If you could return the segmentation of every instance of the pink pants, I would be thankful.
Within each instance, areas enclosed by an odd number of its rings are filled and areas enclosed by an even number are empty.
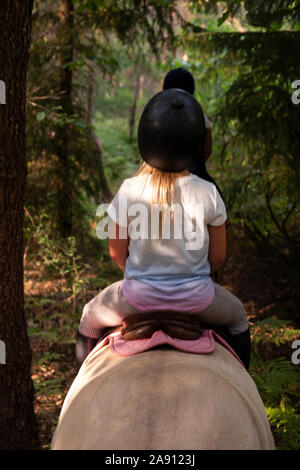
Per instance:
[[[91,338],[99,338],[102,334],[102,330],[109,327],[119,326],[125,317],[138,312],[125,298],[121,289],[123,281],[117,281],[104,289],[95,297],[85,305],[81,319],[79,329],[80,333]],[[241,301],[227,290],[218,284],[214,282],[215,291],[215,295],[213,300],[209,306],[197,314],[204,323],[227,326],[231,334],[238,334],[246,330],[249,326],[246,311]]]

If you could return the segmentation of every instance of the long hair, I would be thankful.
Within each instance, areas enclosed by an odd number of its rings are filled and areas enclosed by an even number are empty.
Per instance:
[[[162,206],[168,205],[172,208],[174,196],[174,186],[176,177],[175,173],[158,170],[143,162],[137,171],[135,175],[143,175],[147,174],[150,175],[150,182],[152,189],[152,204],[158,204]]]
[[[150,184],[152,188],[152,204],[156,204],[160,206],[159,219],[159,239],[163,238],[162,237],[163,226],[166,220],[166,218],[169,214],[170,219],[170,223],[173,219],[174,215],[173,208],[174,192],[174,188],[176,177],[175,173],[158,170],[143,162],[137,171],[135,175],[149,175],[150,179]]]

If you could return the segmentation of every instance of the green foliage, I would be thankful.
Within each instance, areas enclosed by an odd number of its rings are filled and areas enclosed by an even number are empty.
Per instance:
[[[25,266],[35,270],[35,281],[42,285],[51,282],[54,293],[49,297],[26,296],[25,309],[32,312],[28,320],[28,334],[32,337],[39,337],[51,342],[59,341],[68,342],[73,339],[77,327],[81,309],[80,299],[85,293],[87,288],[86,273],[89,265],[82,262],[82,255],[78,253],[74,237],[63,240],[53,231],[49,217],[43,212],[38,216],[32,218],[27,210],[25,237],[27,245],[25,255]],[[59,286],[58,293],[55,287],[56,282]]]
[[[289,397],[298,396],[300,387],[300,372],[290,363],[292,362],[282,358],[277,358],[266,362],[259,355],[254,355],[251,361],[251,374],[257,386],[261,396],[265,404],[269,405],[280,402],[283,396]]]
[[[299,449],[300,441],[300,419],[299,410],[296,403],[299,396],[300,386],[300,370],[292,364],[290,359],[280,358],[273,359],[266,361],[255,351],[252,355],[250,367],[250,373],[256,385],[266,407],[266,412],[268,417],[275,442],[277,448],[281,450],[294,450]],[[272,338],[276,345],[282,344],[280,338],[277,342],[276,331]],[[258,337],[252,345],[258,344]]]
[[[83,263],[82,254],[78,252],[74,236],[63,240],[53,229],[49,217],[44,213],[32,218],[27,210],[25,233],[26,248],[25,253],[25,287],[31,276],[34,275],[34,283],[43,286],[50,286],[51,294],[46,295],[27,294],[25,301],[25,308],[28,318],[28,335],[33,338],[39,338],[52,344],[59,343],[73,343],[84,303],[108,285],[121,277],[120,269],[113,266],[107,251],[107,241],[97,240],[95,246],[90,247],[90,253],[85,255],[91,257],[92,264]],[[41,359],[42,364],[60,359],[55,353],[50,352],[43,355]]]
[[[283,401],[280,405],[274,407],[270,406],[266,407],[267,414],[273,433],[274,437],[278,443],[278,448],[281,450],[299,450],[300,442],[300,415],[295,413],[295,409],[291,406],[287,404]]]
[[[43,355],[38,361],[38,365],[47,364],[47,363],[56,361],[62,358],[63,356],[64,355],[54,352],[46,351]]]
[[[137,169],[140,161],[140,158],[136,140],[132,143],[129,142],[129,139],[126,120],[116,117],[112,119],[105,119],[103,115],[99,112],[96,112],[94,120],[95,130],[102,144],[103,150],[103,163],[106,174],[114,189],[117,190],[125,178],[132,176]]]
[[[129,111],[132,104],[132,91],[128,85],[124,87],[124,82],[119,79],[118,81],[118,85],[116,88],[111,86],[111,83],[103,79],[99,79],[99,91],[95,102],[96,112],[101,113],[102,117],[102,120],[107,119],[121,119],[126,120],[129,116]],[[94,119],[98,120],[100,118],[95,115]]]
[[[147,53],[158,56],[164,45],[173,43],[173,31],[172,22],[176,14],[174,2],[154,0],[145,3],[142,9],[136,0],[125,2],[98,2],[90,1],[69,3],[70,8],[65,19],[58,0],[49,3],[44,0],[36,0],[34,8],[30,62],[28,71],[27,112],[27,157],[29,164],[29,174],[26,199],[26,204],[38,212],[41,208],[36,205],[36,200],[43,200],[56,227],[64,238],[74,234],[83,247],[86,243],[86,237],[81,225],[88,225],[93,199],[108,200],[111,196],[99,155],[99,150],[93,138],[92,122],[94,110],[94,101],[98,75],[102,76],[102,83],[107,83],[110,88],[115,75],[120,70],[133,62],[138,66],[142,62],[146,62]],[[133,106],[130,102],[132,87],[128,87],[125,108]],[[44,174],[42,180],[30,170]],[[139,51],[141,58],[136,58]]]
[[[300,19],[299,8],[299,1],[281,0],[270,0],[266,1],[260,0],[252,1],[254,0],[247,0],[244,2],[247,15],[247,19],[249,23],[256,26],[265,27],[276,30],[288,24],[294,24]]]
[[[62,377],[55,377],[55,378],[43,380],[37,379],[33,379],[33,382],[36,393],[42,395],[49,396],[53,394],[56,394],[61,393],[63,384],[62,385],[64,378]]]
[[[25,233],[30,237],[30,241],[37,243],[37,253],[30,256],[32,262],[33,257],[36,267],[43,266],[43,276],[47,279],[62,278],[67,282],[62,288],[62,293],[72,291],[72,295],[75,299],[84,282],[82,278],[86,266],[81,263],[81,255],[76,252],[76,244],[74,236],[64,240],[60,240],[59,237],[54,235],[51,229],[51,221],[47,215],[42,212],[36,220],[31,219],[25,229]]]
[[[295,339],[300,338],[300,330],[296,329],[291,326],[292,321],[285,320],[281,320],[275,317],[271,317],[264,320],[256,322],[252,329],[253,336],[252,341],[254,345],[259,343],[266,344],[271,343],[278,347],[283,344],[290,343]]]
[[[272,355],[272,346],[279,350],[289,345],[287,349],[291,355],[292,351],[290,346],[293,340],[299,338],[300,330],[294,329],[289,321],[285,320],[281,320],[275,317],[271,317],[264,320],[256,322],[252,329],[252,354],[250,368],[250,373],[256,385],[266,407],[266,411],[277,448],[281,450],[294,450],[299,449],[300,441],[300,425],[299,404],[298,400],[300,389],[300,371],[299,367],[292,364],[291,357],[270,358]],[[266,359],[261,356],[258,351],[264,349],[266,352]]]
[[[81,1],[75,0],[74,3],[76,14],[86,20],[90,26],[106,32],[115,33],[120,40],[132,46],[137,42],[146,40],[151,46],[153,52],[157,54],[164,43],[171,44],[173,37],[172,21],[173,17],[177,15],[176,2],[167,0],[150,0],[143,3],[142,8],[139,0],[132,0],[124,2],[107,1],[105,2],[98,2],[94,0]]]
[[[300,75],[298,55],[300,44],[299,21],[299,3],[280,0],[273,2],[245,2],[230,0],[223,2],[215,0],[208,2],[191,2],[195,13],[190,22],[196,25],[202,25],[206,32],[187,27],[182,33],[183,43],[188,62],[181,64],[193,72],[196,80],[196,95],[212,122],[213,144],[213,153],[207,167],[221,187],[231,219],[244,231],[247,238],[272,270],[278,271],[281,278],[288,279],[286,294],[300,304],[298,285],[300,281],[300,233],[299,184],[300,170],[298,128],[300,107],[292,103],[292,84]],[[296,311],[294,318],[300,317]],[[177,60],[176,66],[181,66]]]
[[[227,0],[223,1],[217,0],[212,0],[205,2],[199,2],[196,0],[190,0],[190,4],[192,5],[195,12],[205,13],[207,15],[213,14],[218,18],[218,26],[223,25],[226,20],[230,20],[237,18],[248,26],[250,25],[271,30],[277,30],[297,25],[300,19],[299,6],[299,0],[294,1],[288,0]]]

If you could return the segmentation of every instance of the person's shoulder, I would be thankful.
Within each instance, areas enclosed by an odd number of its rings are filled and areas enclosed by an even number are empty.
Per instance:
[[[187,197],[197,200],[206,201],[206,202],[211,201],[215,203],[217,196],[217,191],[216,187],[213,183],[206,180],[196,175],[191,173],[191,176],[186,183],[184,190],[184,193],[187,193]]]
[[[129,177],[124,179],[119,189],[119,193],[126,195],[131,195],[132,196],[138,192],[143,188],[144,188],[148,178],[148,175],[134,175],[136,176]]]
[[[141,175],[135,175],[131,177],[125,178],[122,183],[121,186],[123,187],[134,185],[141,182],[145,181],[148,176],[149,175],[143,174]]]
[[[141,175],[136,175],[125,179],[123,182],[124,186],[127,187],[135,187],[137,188],[144,185],[148,180],[149,179],[149,175],[147,174],[139,174]]]
[[[202,178],[195,174],[191,173],[191,177],[188,183],[192,185],[196,185],[196,186],[204,188],[208,191],[211,192],[215,192],[216,187],[215,186],[213,183]]]
[[[139,175],[135,175],[126,179],[126,181],[134,182],[143,181],[149,177],[149,174],[137,174]]]

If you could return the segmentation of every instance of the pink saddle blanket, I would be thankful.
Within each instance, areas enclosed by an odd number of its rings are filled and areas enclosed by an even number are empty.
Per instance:
[[[215,339],[219,342],[236,357],[237,360],[243,365],[243,364],[235,352],[223,338],[211,329],[208,329],[203,332],[201,336],[195,340],[184,340],[172,337],[166,334],[164,331],[160,330],[155,331],[151,337],[142,339],[132,340],[125,340],[121,335],[120,331],[114,332],[110,334],[97,344],[97,350],[98,350],[108,344],[113,352],[121,356],[131,356],[164,344],[167,344],[185,352],[201,354],[211,354],[215,349]]]

